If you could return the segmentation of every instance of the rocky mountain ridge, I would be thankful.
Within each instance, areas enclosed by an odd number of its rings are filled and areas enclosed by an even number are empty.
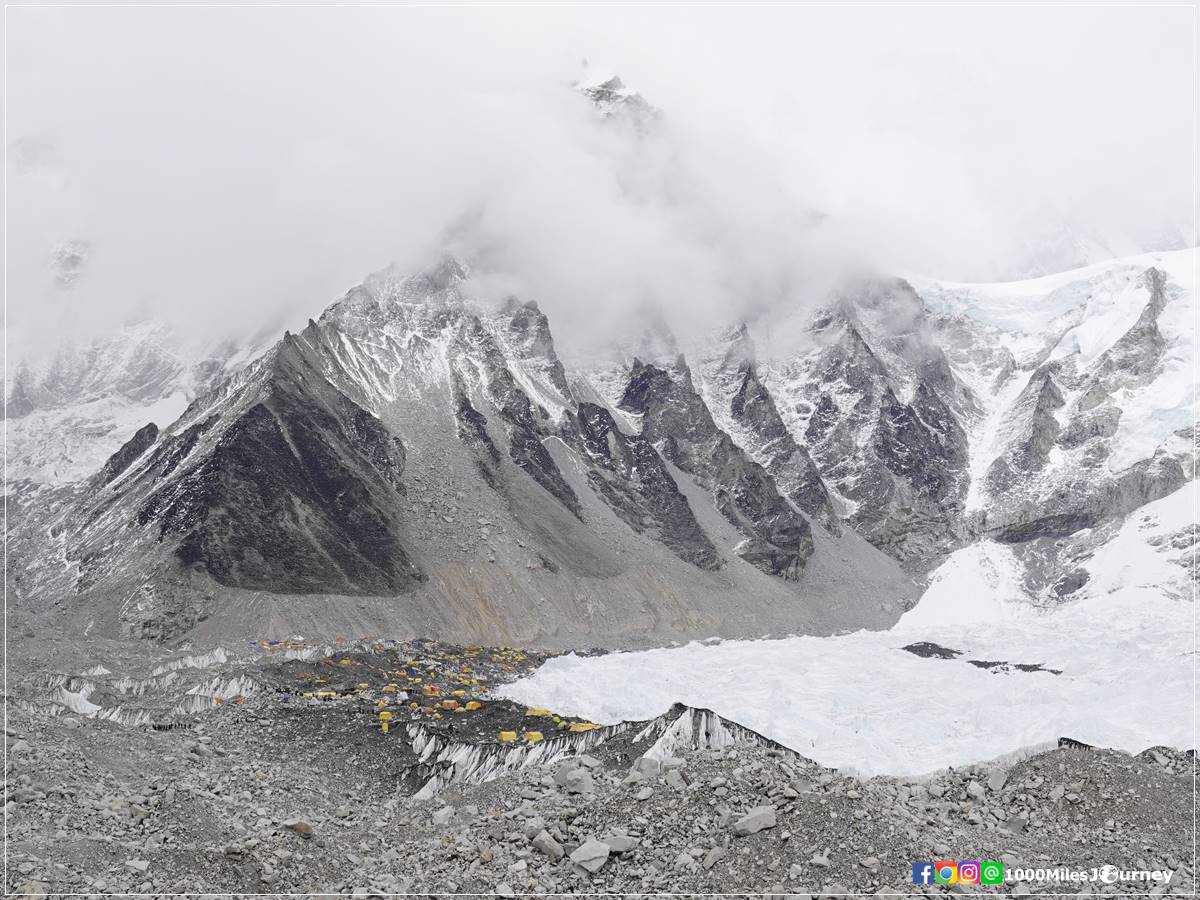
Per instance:
[[[285,596],[401,598],[429,587],[429,571],[463,559],[525,570],[511,594],[531,592],[526,576],[537,571],[578,582],[612,577],[652,544],[718,593],[749,577],[756,596],[791,597],[806,613],[776,607],[772,628],[799,627],[828,601],[802,582],[803,571],[825,546],[831,578],[849,558],[871,557],[873,605],[901,609],[913,586],[886,557],[918,575],[970,540],[992,537],[1021,547],[1038,590],[1062,598],[1075,570],[1046,551],[1048,542],[1086,540],[1093,530],[1175,489],[1191,476],[1184,429],[1166,429],[1147,456],[1114,470],[1125,449],[1115,440],[1127,405],[1179,372],[1180,324],[1192,300],[1177,254],[1164,266],[1125,264],[1107,345],[1071,353],[1080,336],[1017,356],[998,339],[996,327],[935,285],[932,304],[907,281],[874,280],[851,285],[811,318],[809,350],[786,359],[757,360],[753,325],[741,324],[692,359],[631,361],[617,373],[569,372],[555,350],[550,322],[535,304],[513,300],[492,308],[472,298],[469,267],[451,257],[414,276],[388,269],[367,279],[308,326],[197,396],[177,422],[143,423],[104,464],[28,517],[30,524],[49,529],[68,568],[29,565],[18,582],[30,598],[121,593],[121,629],[163,639],[205,621],[215,592],[229,589]],[[424,499],[488,497],[497,511],[471,524],[414,500],[414,488]],[[862,613],[837,598],[835,619],[850,624]],[[1089,318],[1073,306],[1062,315],[1076,332]],[[430,521],[445,526],[454,548],[425,531]],[[702,627],[722,632],[721,618],[710,610]],[[41,487],[13,491],[21,527],[21,498]],[[653,610],[661,585],[638,600]],[[124,354],[140,372],[147,353]],[[15,422],[33,414],[9,403]]]
[[[388,270],[370,278],[309,325],[195,399],[175,423],[144,425],[88,481],[29,517],[33,529],[46,527],[67,565],[30,565],[20,584],[31,600],[55,594],[59,613],[102,597],[123,596],[116,620],[122,632],[169,640],[209,618],[215,598],[231,591],[283,597],[372,597],[402,617],[408,596],[423,592],[443,606],[446,571],[467,562],[482,593],[498,573],[521,600],[480,599],[535,633],[547,625],[527,609],[543,589],[530,584],[545,576],[589,586],[649,565],[679,591],[679,575],[649,561],[665,554],[713,600],[700,618],[684,605],[677,633],[720,633],[728,623],[715,606],[719,596],[741,584],[748,597],[744,618],[781,630],[802,622],[884,622],[912,596],[913,585],[894,564],[852,535],[825,532],[826,556],[818,574],[804,578],[809,559],[821,551],[804,514],[779,491],[771,474],[717,426],[684,369],[672,374],[648,365],[631,370],[622,403],[610,408],[594,401],[600,392],[573,388],[554,348],[548,320],[535,305],[513,301],[488,311],[469,295],[467,266],[448,258],[414,277]],[[662,617],[663,585],[654,582],[631,597],[649,616]],[[853,558],[860,572],[831,600],[827,586]],[[451,630],[487,627],[466,621],[464,611],[443,611]],[[470,522],[456,500],[483,513]]]

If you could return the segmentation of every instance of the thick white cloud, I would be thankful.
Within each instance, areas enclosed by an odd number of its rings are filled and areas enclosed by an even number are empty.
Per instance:
[[[452,226],[469,221],[472,246],[497,266],[495,284],[537,298],[565,332],[603,334],[630,309],[648,303],[684,310],[694,327],[705,327],[738,309],[809,302],[844,267],[865,265],[958,278],[999,277],[1045,263],[1064,229],[1115,253],[1134,248],[1164,230],[1191,227],[1194,100],[1191,11],[1183,8],[692,9],[12,8],[8,16],[8,325],[32,348],[149,313],[216,334],[252,330],[276,320],[300,324],[373,268],[423,259]],[[584,56],[614,69],[669,115],[664,136],[633,149],[624,133],[596,129],[586,104],[568,88]],[[92,245],[86,270],[69,292],[53,288],[46,264],[56,246],[76,238]],[[808,227],[807,209],[831,216],[820,230]]]

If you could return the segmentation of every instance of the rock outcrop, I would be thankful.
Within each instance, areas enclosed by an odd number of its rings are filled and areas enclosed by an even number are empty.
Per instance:
[[[680,358],[672,372],[635,360],[619,407],[640,417],[642,434],[658,446],[666,459],[711,490],[718,510],[747,536],[736,550],[739,556],[768,573],[795,580],[814,550],[811,529],[807,521],[783,498],[770,474],[719,428],[694,386],[686,363]]]

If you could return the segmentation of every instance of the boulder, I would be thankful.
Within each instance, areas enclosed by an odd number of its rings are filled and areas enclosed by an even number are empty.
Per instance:
[[[569,855],[572,862],[590,873],[598,872],[606,863],[610,854],[610,849],[608,845],[598,840],[590,839]]]
[[[776,826],[776,811],[775,806],[758,806],[751,810],[744,816],[734,822],[732,826],[733,833],[738,836],[747,836]]]
[[[547,831],[543,829],[534,836],[531,843],[534,848],[548,857],[555,860],[561,859],[564,854],[564,849]]]

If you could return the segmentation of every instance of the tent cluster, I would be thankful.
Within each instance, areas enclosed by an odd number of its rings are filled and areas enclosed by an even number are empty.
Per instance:
[[[537,668],[551,654],[506,647],[452,646],[433,641],[378,641],[341,649],[341,654],[323,655],[296,669],[297,661],[284,662],[292,678],[301,681],[294,692],[282,692],[284,701],[318,705],[332,702],[349,703],[370,713],[372,725],[385,735],[397,724],[416,719],[453,731],[471,721],[465,732],[485,741],[490,734],[496,741],[537,743],[558,732],[584,732],[599,727],[592,723],[563,718],[546,709],[513,709],[509,702],[484,702],[490,684],[503,683]],[[260,641],[257,645],[268,652],[304,646],[296,641]],[[472,714],[490,709],[490,715],[478,718]]]
[[[274,640],[261,640],[256,643],[258,647],[267,651],[286,650],[300,650],[304,649],[308,646],[304,641],[298,640],[288,640],[284,641]]]
[[[525,718],[549,718],[558,729],[576,733],[586,732],[601,727],[593,723],[584,721],[569,721],[544,708],[528,708],[525,714]],[[525,730],[520,733],[521,738],[527,742],[532,743],[543,741],[545,737],[544,730]],[[503,730],[497,733],[497,740],[504,743],[515,742],[518,736],[516,731]]]
[[[411,700],[408,705],[410,709],[416,712],[429,715],[435,720],[443,718],[443,712],[450,712],[454,714],[461,714],[478,711],[483,708],[482,702],[474,698],[467,699],[468,692],[462,689],[452,690],[451,696],[437,699],[442,696],[441,691],[436,685],[425,684],[420,693],[420,700]]]

